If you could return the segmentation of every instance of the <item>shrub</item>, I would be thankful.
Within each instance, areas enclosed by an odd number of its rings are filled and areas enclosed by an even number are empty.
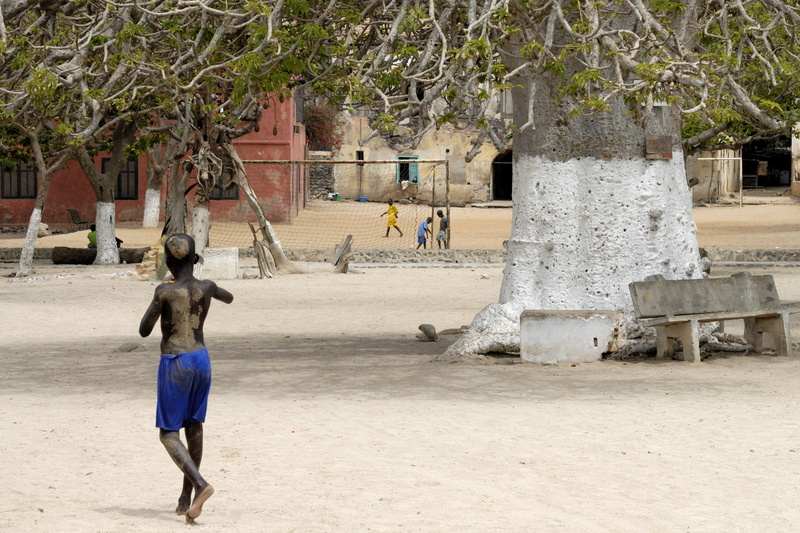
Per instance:
[[[345,121],[342,117],[339,111],[325,104],[320,103],[307,107],[304,111],[304,123],[306,131],[307,141],[312,150],[325,150],[335,151],[340,149],[342,144]]]

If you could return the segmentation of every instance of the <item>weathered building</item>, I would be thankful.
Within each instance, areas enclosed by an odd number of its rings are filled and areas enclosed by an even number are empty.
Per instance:
[[[263,161],[276,160],[303,160],[306,156],[305,130],[302,125],[302,111],[291,98],[281,102],[276,98],[269,112],[264,114],[259,131],[252,132],[234,141],[238,153],[243,160]],[[249,182],[264,207],[266,216],[273,222],[280,222],[290,218],[295,211],[304,207],[309,194],[308,178],[302,165],[281,165],[245,163]],[[92,221],[95,216],[95,194],[77,162],[71,162],[53,177],[41,221],[50,224],[70,224],[71,220],[68,209],[76,210],[83,220]],[[3,169],[0,190],[0,225],[27,224],[34,206],[40,180],[34,164],[21,162],[12,169]],[[147,185],[146,156],[129,161],[118,177],[115,194],[115,210],[117,222],[138,221],[142,219]],[[211,217],[218,220],[242,218],[238,190],[234,189],[226,191],[218,191],[211,203]],[[98,169],[102,169],[105,159],[102,154],[95,158]],[[161,209],[163,214],[165,189],[162,185]],[[191,193],[186,197],[191,204],[193,197]]]
[[[417,160],[447,160],[449,164],[449,184],[451,205],[458,205],[495,200],[510,200],[512,175],[510,140],[507,147],[500,150],[487,138],[474,153],[473,146],[480,133],[479,129],[466,121],[462,124],[446,124],[425,134],[416,146],[412,145],[413,123],[400,124],[394,132],[374,134],[368,115],[357,110],[353,113],[345,112],[346,122],[341,149],[332,156],[338,160],[397,161],[396,165],[364,165],[360,171],[349,165],[337,165],[333,171],[335,192],[346,198],[366,197],[370,201],[383,202],[390,198],[415,198],[429,203],[434,187],[430,180],[435,179],[436,204],[444,202],[445,178],[444,167],[436,167],[435,177],[414,175],[413,165],[410,176],[406,169]],[[495,124],[501,137],[505,134],[503,125],[511,118],[498,106]],[[474,155],[467,160],[467,156],[472,150]]]

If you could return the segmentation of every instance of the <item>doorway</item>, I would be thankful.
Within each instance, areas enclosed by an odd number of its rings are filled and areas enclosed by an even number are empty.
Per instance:
[[[513,151],[509,150],[496,156],[492,163],[492,200],[512,200],[513,166]]]

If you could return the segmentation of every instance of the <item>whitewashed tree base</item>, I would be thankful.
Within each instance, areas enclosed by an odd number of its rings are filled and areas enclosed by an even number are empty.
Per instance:
[[[160,206],[160,189],[152,189],[148,188],[146,191],[145,197],[142,227],[145,228],[157,227],[159,222]]]
[[[621,331],[617,344],[623,347],[627,329],[633,329],[632,306],[628,283],[659,273],[669,279],[701,278],[702,274],[694,224],[691,215],[691,195],[685,179],[682,152],[675,151],[672,160],[652,161],[641,158],[602,160],[586,157],[557,161],[521,154],[514,162],[514,210],[509,252],[498,304],[491,304],[476,316],[469,330],[440,357],[447,359],[497,351],[519,352],[519,319],[522,310],[612,310],[624,314],[627,327]]]
[[[96,202],[96,217],[95,222],[97,234],[97,255],[93,264],[97,265],[116,264],[120,263],[118,247],[116,243],[114,219],[115,219],[115,204],[112,202]]]

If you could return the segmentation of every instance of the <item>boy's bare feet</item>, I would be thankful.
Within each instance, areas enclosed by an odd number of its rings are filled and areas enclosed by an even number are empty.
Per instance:
[[[214,488],[210,484],[197,494],[191,506],[186,510],[186,518],[187,522],[192,521],[201,515],[203,504],[214,494]]]
[[[178,516],[182,516],[186,514],[190,506],[190,496],[188,495],[185,496],[182,494],[176,507],[176,513]]]

